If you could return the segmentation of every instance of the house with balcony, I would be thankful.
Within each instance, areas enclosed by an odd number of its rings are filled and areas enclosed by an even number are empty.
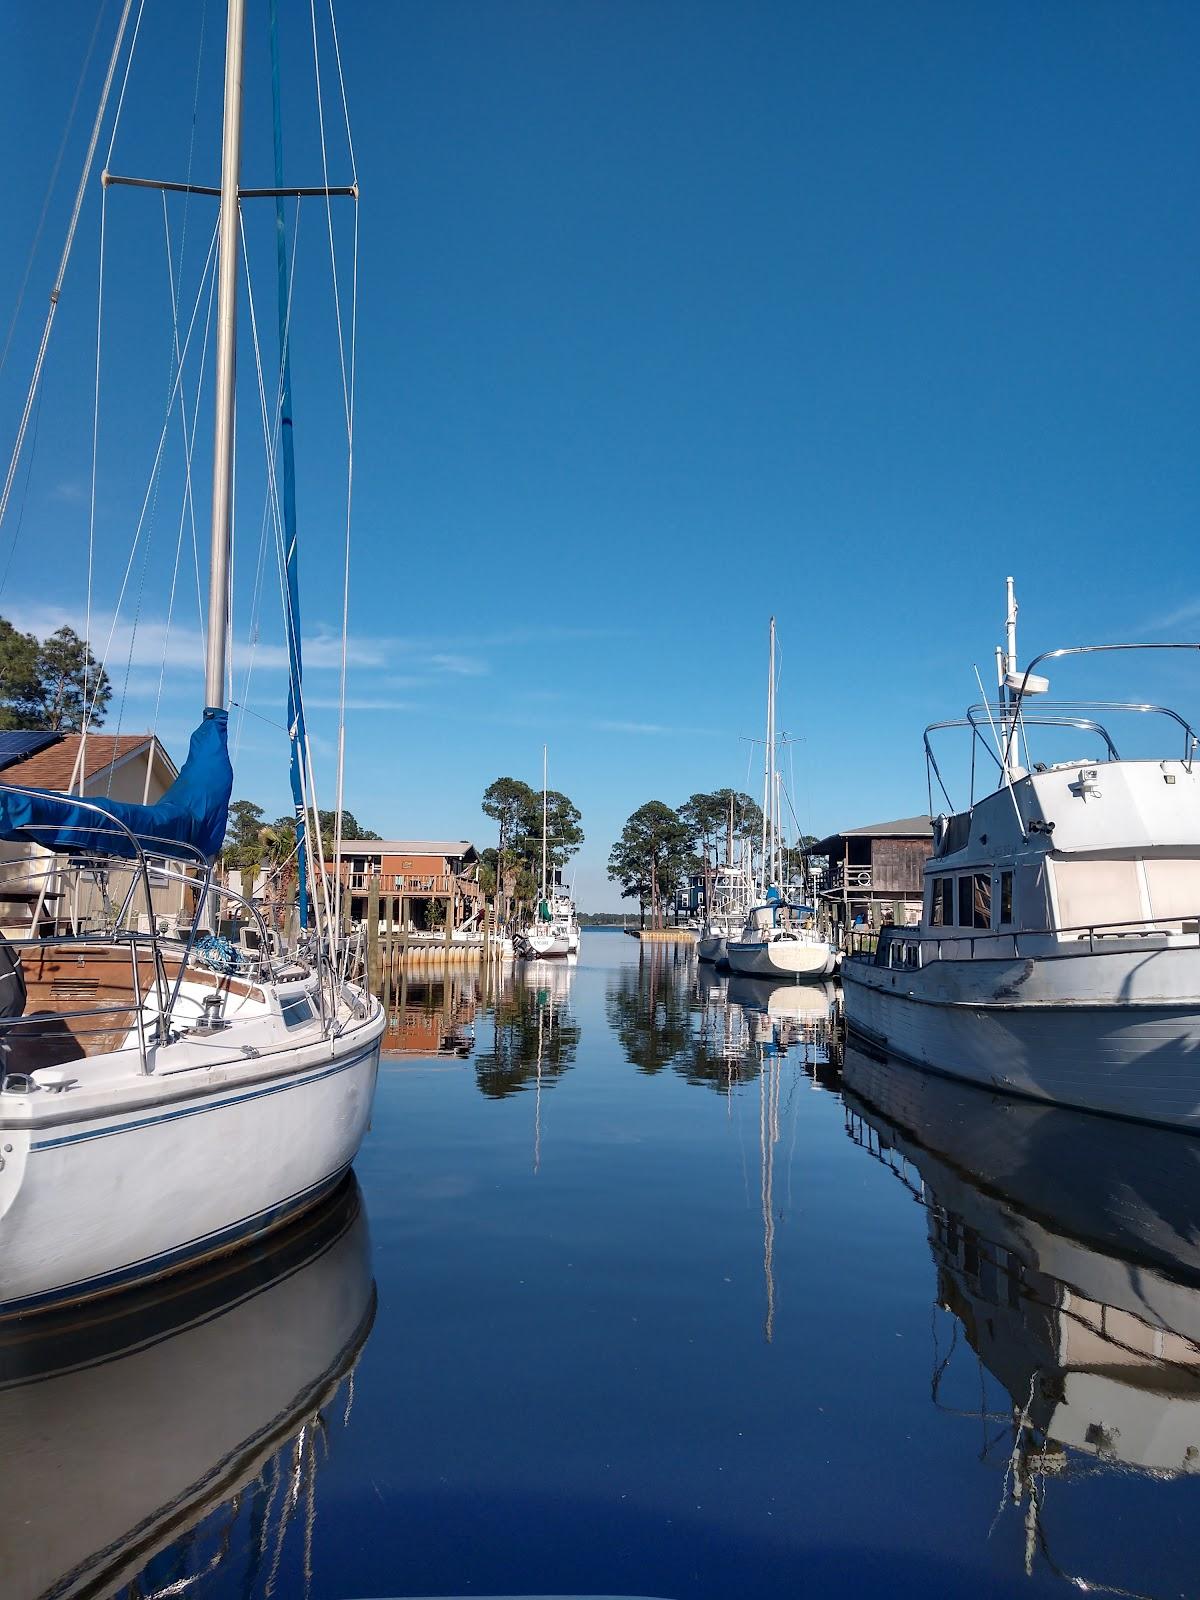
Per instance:
[[[819,880],[818,901],[832,927],[839,935],[861,916],[874,930],[887,923],[903,926],[919,923],[922,899],[924,863],[933,852],[932,820],[927,814],[843,830],[812,844],[805,853],[810,858],[823,858],[827,864]]]
[[[378,891],[381,916],[400,926],[407,905],[408,920],[417,927],[428,926],[433,905],[439,901],[449,908],[452,927],[470,926],[480,918],[484,903],[478,880],[479,853],[469,841],[395,840],[344,840],[339,872],[348,893],[351,921],[365,920],[372,893]],[[325,866],[330,877],[335,876],[335,864],[330,854]],[[331,850],[331,840],[324,840],[327,852]]]

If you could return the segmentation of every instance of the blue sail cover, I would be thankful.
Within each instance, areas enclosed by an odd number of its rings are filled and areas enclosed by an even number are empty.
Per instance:
[[[134,858],[137,850],[122,828],[106,826],[98,811],[110,815],[133,834],[146,854],[194,858],[197,851],[208,861],[221,849],[225,834],[233,779],[227,744],[228,711],[209,707],[200,726],[193,732],[186,761],[177,778],[160,800],[151,806],[96,797],[81,804],[78,798],[47,790],[16,792],[0,787],[0,841],[33,842],[53,851]]]

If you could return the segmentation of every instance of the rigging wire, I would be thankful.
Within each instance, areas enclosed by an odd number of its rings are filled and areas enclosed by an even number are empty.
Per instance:
[[[31,414],[39,388],[47,351],[88,182],[132,6],[132,0],[125,0],[83,165],[61,257],[50,296],[50,302],[24,406],[0,498],[0,526],[6,513]],[[130,49],[130,62],[145,0],[141,1]],[[113,131],[114,137],[120,114],[119,103]]]
[[[43,200],[42,206],[28,254],[23,275],[3,349],[0,353],[0,374],[4,370],[22,308],[29,281],[81,96],[83,87],[94,52],[101,25],[108,8],[108,0],[102,0],[87,49]]]
[[[181,363],[174,379],[151,470],[151,474],[134,532],[133,540],[110,625],[101,667],[106,666],[113,644],[122,606],[140,541],[159,463],[164,448],[175,399],[180,387],[187,357],[210,272],[214,266],[219,227],[215,223],[208,252],[181,353]],[[85,712],[85,721],[89,721],[95,710],[96,692]],[[97,689],[104,679],[97,674]]]
[[[343,605],[339,692],[339,717],[334,836],[335,904],[340,923],[341,908],[341,884],[342,818],[344,806],[345,732],[348,645],[350,546],[353,470],[353,428],[358,262],[358,214],[357,173],[332,0],[328,0],[354,189],[354,227],[352,289],[351,345],[348,375],[328,174],[328,161],[318,43],[315,0],[310,1],[314,69],[333,290],[347,434],[347,496],[343,575]]]

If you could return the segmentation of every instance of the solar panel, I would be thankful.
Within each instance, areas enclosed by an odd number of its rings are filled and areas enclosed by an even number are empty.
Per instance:
[[[57,730],[0,730],[0,771],[21,760],[39,752],[60,740],[62,736]]]

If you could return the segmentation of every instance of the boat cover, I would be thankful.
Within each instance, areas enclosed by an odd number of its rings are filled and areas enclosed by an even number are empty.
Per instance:
[[[191,738],[187,759],[174,783],[154,805],[144,805],[98,797],[85,801],[54,791],[0,787],[0,841],[34,842],[53,851],[133,858],[138,852],[124,829],[132,833],[145,853],[161,856],[213,859],[223,844],[233,780],[227,745],[228,712],[209,707]],[[117,820],[124,828],[106,825],[100,811]]]

